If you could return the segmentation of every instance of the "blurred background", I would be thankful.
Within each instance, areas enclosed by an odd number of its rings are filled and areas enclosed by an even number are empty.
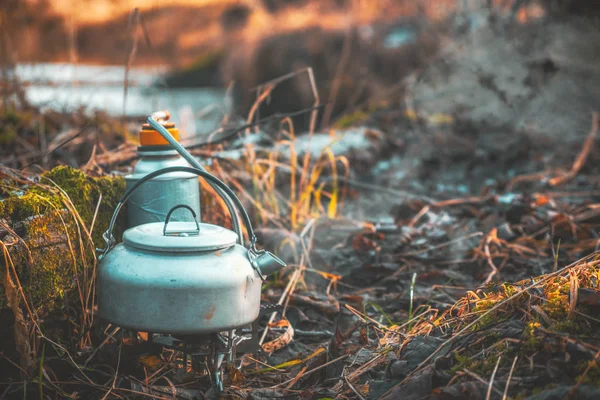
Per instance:
[[[209,132],[230,111],[245,117],[256,99],[257,85],[297,71],[298,77],[279,84],[259,111],[262,116],[278,113],[292,113],[315,105],[310,80],[298,71],[312,67],[321,102],[326,103],[334,90],[336,99],[322,116],[330,124],[331,119],[360,107],[369,99],[401,81],[403,77],[423,65],[438,49],[443,31],[448,29],[447,18],[463,5],[454,0],[421,1],[377,0],[168,0],[2,0],[1,59],[4,77],[18,80],[25,101],[34,106],[69,112],[83,107],[89,110],[101,110],[113,115],[142,116],[160,108],[169,108],[188,135]],[[308,117],[299,116],[294,119],[303,128],[307,127]]]
[[[470,290],[498,281],[518,282],[481,296],[478,306],[487,311],[501,293],[534,293],[525,287],[539,278],[600,249],[600,154],[597,149],[600,102],[600,0],[0,0],[0,244],[11,247],[23,291],[0,284],[0,322],[0,357],[0,370],[15,376],[4,393],[36,393],[32,386],[89,399],[101,386],[82,376],[86,364],[109,339],[108,331],[92,333],[95,278],[95,254],[136,158],[140,125],[151,112],[167,108],[181,131],[181,141],[204,166],[238,193],[257,228],[260,243],[299,268],[273,282],[263,294],[269,302],[282,302],[293,280],[294,326],[309,333],[321,328],[331,346],[326,355],[348,353],[356,372],[374,374],[359,390],[373,399],[389,388],[388,375],[397,366],[394,379],[403,381],[409,370],[386,353],[355,316],[345,339],[338,330],[345,301],[401,333],[390,335],[390,346],[400,345],[397,339],[429,334],[435,326],[454,335],[468,334],[461,316],[473,316]],[[387,398],[427,398],[437,377],[462,376],[447,398],[487,398],[502,355],[507,354],[500,369],[507,388],[514,370],[505,363],[518,353],[520,363],[509,395],[513,398],[556,398],[552,384],[580,386],[588,370],[598,377],[598,336],[583,358],[568,352],[564,328],[577,333],[592,331],[599,321],[592,317],[572,325],[576,299],[565,282],[585,290],[595,313],[598,307],[598,271],[584,268],[577,279],[570,268],[550,284],[518,312],[506,298],[509,333],[492,354],[462,340],[454,341],[481,356],[482,392],[461,369],[474,363],[438,364],[444,371],[418,390],[409,385]],[[120,349],[114,341],[94,358],[96,378],[110,394],[118,381],[133,389],[149,378],[144,366],[128,355],[135,380],[120,366]],[[41,371],[66,353],[40,349],[40,330],[77,354],[79,364],[60,363],[54,370],[68,372],[46,380],[53,384],[42,388]],[[202,182],[202,221],[229,226],[228,215],[206,182]],[[265,361],[277,366],[302,354],[317,354],[313,335]],[[339,397],[328,388],[343,371],[322,370],[323,398]],[[79,239],[80,262],[76,261],[62,211],[79,216],[68,220],[71,237]],[[29,299],[39,318],[19,310],[17,292]],[[264,385],[262,374],[244,382],[249,393]],[[81,270],[86,290],[78,292],[72,268]],[[533,333],[540,322],[553,331],[541,340]],[[355,363],[364,345],[374,345],[361,364]],[[494,314],[488,339],[499,344]],[[17,383],[23,370],[40,379]],[[413,327],[413,290],[416,310],[425,309]],[[522,338],[531,338],[543,347],[521,346]],[[381,363],[374,367],[365,359],[382,356]],[[106,373],[104,365],[118,365],[114,374]],[[560,352],[550,345],[561,337]],[[431,349],[415,341],[421,353]]]
[[[79,0],[1,0],[0,59],[4,110],[18,110],[17,115],[3,114],[2,163],[17,169],[40,161],[40,155],[62,141],[66,129],[80,127],[91,118],[100,133],[92,137],[108,150],[135,137],[141,118],[158,109],[170,110],[187,146],[203,142],[218,129],[229,129],[259,122],[266,132],[289,116],[297,133],[363,125],[380,128],[393,143],[404,136],[403,123],[427,122],[435,127],[447,125],[459,136],[513,132],[556,138],[569,131],[577,144],[589,128],[589,116],[598,101],[596,64],[598,4],[581,0]],[[76,154],[67,159],[54,150],[43,167],[51,167],[54,161],[78,167],[89,159],[91,147],[78,148],[76,142],[91,142],[80,136],[62,150]],[[560,121],[551,120],[558,110],[564,111]],[[45,129],[30,126],[39,119]],[[319,117],[311,120],[316,106]]]

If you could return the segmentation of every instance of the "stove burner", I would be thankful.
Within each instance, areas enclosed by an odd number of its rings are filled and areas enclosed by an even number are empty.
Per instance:
[[[248,329],[231,330],[214,334],[185,336],[178,336],[155,334],[149,334],[149,344],[183,353],[185,362],[190,361],[192,370],[200,374],[207,373],[211,379],[211,384],[219,391],[223,391],[223,366],[233,364],[238,354],[259,354],[262,349],[259,343],[258,326],[258,317]],[[260,315],[268,315],[282,310],[281,304],[261,304]],[[242,334],[249,331],[250,335]]]

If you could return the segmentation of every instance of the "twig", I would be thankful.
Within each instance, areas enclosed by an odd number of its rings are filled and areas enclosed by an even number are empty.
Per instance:
[[[484,282],[484,285],[488,284],[498,272],[498,268],[494,263],[489,249],[489,245],[492,240],[492,238],[489,234],[485,241],[484,250],[488,264],[492,269],[493,270],[489,273]]]
[[[287,390],[291,389],[304,375],[305,371],[306,373],[307,366],[304,366],[296,376],[285,388]]]
[[[114,335],[121,329],[120,327],[116,327],[111,333],[107,335],[107,336],[103,341],[92,353],[86,360],[83,365],[84,369],[87,365],[93,358],[97,353],[110,339],[114,338]]]
[[[409,321],[413,319],[414,293],[414,289],[416,282],[417,274],[415,271],[412,276],[410,288],[410,293],[409,300],[410,298],[408,321],[409,319]],[[408,328],[409,332],[412,328],[412,323],[409,323]]]
[[[299,276],[301,269],[299,268],[294,271],[294,272],[282,294],[278,302],[279,305],[282,305],[285,299],[290,291],[292,286]],[[259,342],[261,346],[264,341],[269,330],[269,324],[272,323],[277,313],[278,312],[273,312],[270,317],[269,322],[267,325]]]
[[[518,358],[518,354],[514,359],[511,367],[505,387],[503,395],[502,400],[506,400],[510,383],[512,378],[513,372],[515,368]]]
[[[408,227],[414,227],[419,220],[430,210],[430,206],[428,205],[426,205],[412,218],[408,225]]]
[[[246,357],[250,360],[262,365],[270,369],[278,371],[282,371],[282,369],[275,366],[273,366],[247,355]]]
[[[574,395],[578,390],[583,381],[592,367],[597,365],[597,361],[600,356],[600,351],[597,351],[593,359],[589,361],[584,371],[579,378],[577,382],[571,389],[566,397],[567,398],[573,398]]]
[[[470,197],[460,198],[455,199],[445,200],[432,203],[431,206],[436,207],[441,207],[461,205],[468,204],[475,204],[488,202],[494,198],[494,196],[474,196]]]
[[[307,376],[324,368],[334,363],[349,357],[349,354],[347,354],[325,363],[309,371],[304,373],[304,376]],[[279,388],[292,382],[295,378],[293,378],[276,385],[269,388],[270,389],[274,389]]]
[[[592,115],[592,126],[590,131],[585,141],[582,149],[576,158],[571,168],[568,172],[564,174],[550,179],[548,183],[552,186],[557,186],[565,183],[575,177],[579,171],[585,163],[592,147],[597,134],[598,128],[598,113],[594,112]]]
[[[264,92],[262,85],[260,90],[257,94],[257,98],[253,104],[248,114],[247,120],[247,124],[248,128],[246,130],[246,135],[250,134],[250,124],[251,124],[255,114],[257,114],[260,106],[271,94],[275,86],[274,84],[264,85]]]
[[[111,387],[105,394],[101,400],[105,400],[108,396],[116,387],[116,382],[118,375],[120,365],[122,349],[122,345],[119,346],[119,351],[118,355],[117,364]]]
[[[468,375],[487,386],[488,383],[482,377],[475,373],[467,369],[463,369],[463,372]],[[502,395],[502,392],[501,392],[497,389],[494,387],[491,389],[496,393],[500,395]]]
[[[353,381],[359,377],[366,372],[370,370],[380,363],[384,362],[386,358],[384,354],[383,353],[379,353],[378,355],[371,360],[361,366],[352,373],[349,378],[350,381]]]
[[[352,391],[356,394],[359,399],[364,400],[366,399],[357,391],[355,387],[351,384],[346,375],[343,375],[343,377],[346,383]]]
[[[171,390],[171,392],[173,400],[176,400],[178,396],[177,395],[177,389],[173,383],[167,377],[163,375],[161,378],[165,380],[168,383]]]
[[[344,182],[357,188],[360,188],[372,191],[376,191],[390,195],[395,197],[406,198],[412,200],[421,200],[430,203],[436,203],[435,199],[422,195],[415,194],[404,190],[392,189],[385,187],[371,184],[357,180],[340,177],[339,180]]]
[[[352,30],[350,26],[347,26],[346,33],[342,48],[340,57],[336,69],[329,96],[328,106],[325,109],[321,125],[321,129],[325,129],[328,125],[332,114],[341,84],[344,72],[349,60],[351,52],[352,34]]]
[[[124,78],[123,93],[123,108],[122,117],[123,123],[125,122],[126,112],[126,104],[128,92],[129,84],[129,72],[133,63],[135,56],[137,52],[138,44],[138,34],[139,12],[139,8],[135,8],[130,15],[129,23],[131,27],[132,40],[131,45],[130,51],[129,51],[125,66]]]
[[[502,356],[498,357],[497,362],[490,378],[487,391],[486,400],[490,400],[493,388],[494,388],[493,385],[496,373],[498,369]]]
[[[249,128],[270,122],[300,115],[310,111],[313,113],[326,106],[326,104],[317,104],[317,105],[297,111],[289,113],[276,114],[272,116],[260,119],[256,121],[242,125],[238,127],[227,129],[219,128],[208,134],[209,139],[203,142],[187,144],[184,144],[193,139],[193,137],[188,139],[183,139],[181,144],[185,146],[188,150],[206,146],[219,144],[235,136]],[[211,138],[217,133],[221,133],[220,137],[213,139]]]
[[[101,192],[96,206],[95,209],[93,217],[89,230],[90,236],[93,232],[93,231],[95,223],[98,213],[100,205],[102,201],[103,196]]]
[[[408,256],[415,256],[419,255],[448,246],[455,243],[473,238],[474,237],[482,236],[484,234],[481,232],[474,232],[474,233],[458,238],[448,241],[439,245],[434,246],[430,248],[418,251],[405,253],[400,254],[401,257]]]
[[[32,162],[22,167],[23,170],[37,163],[41,159],[47,158],[51,154],[62,147],[81,135],[82,133],[86,131],[90,124],[88,120],[83,127],[72,136],[60,143],[55,146],[40,156],[35,157]]]
[[[309,81],[311,85],[311,89],[313,94],[314,102],[313,106],[316,107],[320,103],[320,99],[316,84],[312,67],[309,67],[307,71],[309,77]],[[315,108],[311,115],[311,119],[309,129],[309,135],[313,134],[315,130],[318,111],[319,110]]]

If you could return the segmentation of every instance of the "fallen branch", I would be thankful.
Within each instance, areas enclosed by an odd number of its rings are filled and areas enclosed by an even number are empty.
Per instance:
[[[548,183],[552,186],[557,186],[565,183],[574,178],[586,162],[596,137],[598,129],[598,113],[594,112],[592,118],[592,127],[585,141],[582,149],[576,158],[570,170],[564,174],[550,179]]]

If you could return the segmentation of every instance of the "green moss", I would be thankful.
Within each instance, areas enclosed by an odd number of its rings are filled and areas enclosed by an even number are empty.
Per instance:
[[[13,108],[9,108],[1,112],[0,117],[0,145],[8,145],[14,142],[19,132],[19,130],[30,125],[32,121],[33,117],[32,113],[28,111],[17,111]]]
[[[569,295],[570,285],[568,279],[561,277],[547,285],[544,289],[544,294],[546,298],[546,302],[543,306],[544,311],[548,314],[549,317],[559,321],[567,318],[569,310]]]
[[[90,177],[78,170],[63,165],[43,174],[38,183],[32,183],[26,187],[17,187],[15,183],[7,182],[3,183],[4,193],[9,193],[0,203],[0,218],[8,222],[24,241],[10,247],[9,252],[28,300],[40,312],[51,310],[58,300],[71,292],[76,286],[76,277],[87,267],[93,265],[94,247],[103,247],[102,234],[107,228],[115,206],[125,189],[124,179],[120,177]],[[93,243],[90,243],[82,229],[78,229],[77,219],[69,209],[73,207],[89,231],[100,196],[102,197],[92,232]],[[0,285],[0,308],[5,307],[6,298]],[[1,264],[0,273],[4,274],[6,265]]]
[[[518,289],[513,285],[507,283],[503,283],[502,286],[502,288],[504,292],[505,297],[507,297],[507,298],[512,296],[518,292]]]
[[[493,324],[496,324],[500,322],[505,321],[508,317],[507,313],[502,313],[501,310],[490,312],[490,313],[482,317],[480,321],[473,326],[472,330],[474,331],[479,330]],[[483,314],[495,306],[502,298],[489,298],[482,300],[478,301],[476,305],[473,310],[474,312]]]
[[[9,125],[10,126],[4,126],[0,132],[0,145],[6,145],[11,144],[15,140],[17,136],[17,132],[15,128]]]
[[[556,331],[574,334],[584,334],[590,332],[590,327],[585,321],[575,315],[569,318],[570,300],[569,296],[570,290],[570,283],[568,279],[564,277],[560,277],[549,283],[544,289],[544,293],[546,301],[542,306],[543,309],[554,322],[550,328]]]
[[[496,356],[489,354],[480,359],[475,359],[468,355],[461,355],[454,353],[454,364],[450,371],[452,375],[466,369],[482,376],[489,376],[494,369],[499,356]],[[506,364],[505,357],[502,358],[501,365]]]
[[[523,333],[523,341],[524,349],[534,351],[538,349],[542,344],[541,337],[537,335],[537,329],[541,327],[541,324],[538,322],[530,322],[526,327]]]
[[[33,216],[43,215],[50,211],[55,207],[59,207],[61,202],[59,198],[53,195],[40,193],[36,191],[31,191],[20,195],[14,194],[4,200],[4,216],[7,220],[15,222],[25,220]]]
[[[46,180],[51,182],[62,189],[67,195],[80,216],[84,220],[87,227],[89,228],[93,219],[100,196],[102,197],[92,234],[92,238],[95,244],[102,245],[102,233],[107,229],[115,207],[119,199],[125,190],[125,180],[121,177],[105,177],[95,178],[87,176],[83,172],[69,167],[59,166],[44,174],[42,178],[42,183]]]

